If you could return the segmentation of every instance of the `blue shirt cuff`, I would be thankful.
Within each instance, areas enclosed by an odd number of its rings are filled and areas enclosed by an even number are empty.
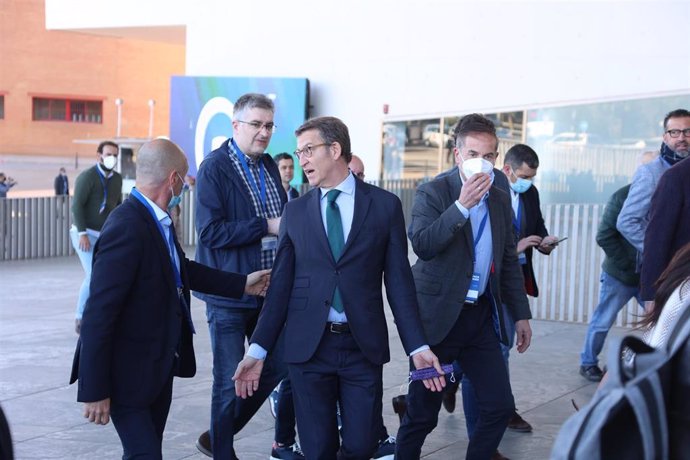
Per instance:
[[[468,210],[462,205],[460,203],[457,199],[455,202],[455,204],[456,206],[463,216],[467,219],[469,218],[469,210]]]
[[[267,352],[264,348],[259,345],[255,343],[251,343],[249,347],[247,353],[247,355],[253,358],[260,360],[264,360],[267,356]]]

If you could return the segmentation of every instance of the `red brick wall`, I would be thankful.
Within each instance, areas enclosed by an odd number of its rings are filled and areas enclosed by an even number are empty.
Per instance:
[[[137,40],[105,37],[86,34],[45,30],[45,0],[1,0],[0,5],[0,94],[5,93],[5,119],[0,121],[0,154],[27,154],[72,155],[77,151],[80,155],[93,155],[95,146],[74,144],[73,139],[110,138],[116,135],[117,119],[116,97],[124,99],[121,135],[128,137],[144,137],[148,135],[149,121],[148,99],[155,99],[153,136],[168,135],[170,76],[184,74],[185,46]],[[32,95],[103,98],[103,124],[51,121],[32,121]]]

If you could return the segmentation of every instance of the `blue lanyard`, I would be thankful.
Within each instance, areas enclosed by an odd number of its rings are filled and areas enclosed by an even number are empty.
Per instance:
[[[235,145],[233,139],[233,145],[238,153],[237,156],[249,181],[251,186],[259,197],[263,209],[267,214],[266,200],[267,202],[266,193],[265,175],[263,165],[260,159],[257,161],[259,169],[260,186],[257,184],[255,179],[249,168],[244,156],[246,155]]]
[[[154,210],[148,202],[135,187],[130,193],[145,206],[152,216],[164,240],[168,242],[169,249],[169,253],[175,277],[176,285],[179,289],[183,287],[179,270],[177,266],[177,262],[175,260],[175,255],[176,251],[172,234],[172,228],[169,227],[168,237],[167,238],[162,225],[158,219]]]
[[[488,209],[487,209],[478,229],[477,235],[474,239],[474,244],[473,261],[476,266],[476,254],[477,246],[483,234],[488,217]]]
[[[522,206],[522,202],[518,196],[518,207],[517,216],[513,216],[513,224],[515,229],[516,235],[518,238],[520,237],[521,223]]]
[[[97,165],[96,167],[98,174],[98,176],[103,187],[103,199],[101,204],[99,208],[99,214],[105,211],[108,193],[107,184],[112,176],[106,178],[99,167]]]

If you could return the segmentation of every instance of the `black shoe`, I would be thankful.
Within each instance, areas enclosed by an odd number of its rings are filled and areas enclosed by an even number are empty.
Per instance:
[[[199,437],[196,442],[196,446],[199,451],[205,455],[209,457],[213,457],[210,435],[210,431],[204,431]]]
[[[399,417],[400,422],[402,422],[404,415],[406,411],[406,395],[400,395],[392,398],[392,403],[394,411]]]
[[[451,413],[454,412],[456,405],[456,394],[459,386],[459,382],[456,378],[456,382],[448,382],[448,385],[443,389],[442,398],[442,403],[447,412]]]
[[[295,443],[289,446],[279,446],[274,442],[272,449],[270,460],[305,460],[304,455],[298,443]]]
[[[526,421],[518,414],[514,413],[513,417],[511,419],[508,424],[508,429],[513,430],[511,431],[521,432],[525,433],[532,432],[532,426]]]
[[[598,382],[602,380],[603,374],[602,370],[596,365],[591,366],[580,366],[579,374],[589,381]]]

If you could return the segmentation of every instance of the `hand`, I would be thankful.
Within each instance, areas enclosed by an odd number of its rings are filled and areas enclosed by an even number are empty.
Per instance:
[[[489,175],[485,173],[477,173],[468,179],[462,186],[458,200],[462,206],[469,210],[471,208],[475,206],[489,190],[491,186],[491,180]]]
[[[435,354],[430,350],[423,350],[413,355],[412,358],[415,369],[422,369],[430,367],[434,367],[438,373],[442,375],[444,374],[439,361]],[[444,377],[435,377],[434,378],[421,380],[426,388],[431,391],[442,391],[446,384]]]
[[[258,388],[260,378],[264,363],[264,361],[249,356],[245,356],[243,360],[239,364],[232,378],[235,383],[235,387],[236,395],[244,399],[251,397]]]
[[[267,269],[254,272],[247,275],[247,279],[244,292],[249,295],[265,296],[267,290],[270,283],[270,276],[271,270]]]
[[[532,331],[528,320],[520,320],[515,323],[516,333],[516,345],[518,353],[524,353],[529,347],[531,343]]]
[[[542,238],[537,235],[533,235],[520,239],[517,244],[517,253],[523,253],[527,248],[539,246],[542,242]]]
[[[281,219],[280,217],[276,218],[271,218],[267,219],[268,233],[269,234],[277,235],[279,234],[279,230]]]
[[[655,308],[655,302],[653,301],[645,301],[644,306],[645,315],[646,314],[651,314]]]
[[[79,236],[79,243],[78,243],[80,250],[86,252],[90,251],[91,247],[91,245],[87,234],[84,234]]]
[[[100,425],[104,425],[108,424],[110,417],[110,397],[103,400],[95,402],[88,402],[84,404],[84,418],[88,418],[90,422]]]
[[[81,323],[82,320],[78,318],[75,318],[75,331],[77,335],[80,335]]]
[[[558,245],[558,237],[554,236],[547,236],[542,239],[541,243],[538,248],[538,250],[546,254],[550,254]]]

